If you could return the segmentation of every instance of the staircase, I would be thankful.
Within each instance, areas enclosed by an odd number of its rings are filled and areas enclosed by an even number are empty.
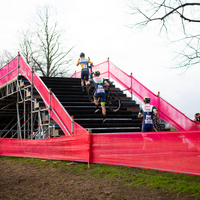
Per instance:
[[[76,122],[86,129],[98,134],[113,133],[140,132],[141,130],[142,120],[137,118],[139,110],[139,105],[120,90],[113,85],[110,86],[110,91],[118,94],[121,100],[121,109],[117,112],[112,112],[106,104],[106,123],[103,123],[103,116],[101,112],[95,113],[96,107],[89,99],[87,92],[82,92],[81,83],[80,78],[42,77],[41,78],[46,85],[56,96],[63,106],[68,111],[69,115],[74,117],[74,121]],[[31,86],[29,81],[22,76],[19,76],[21,92],[17,92],[17,79],[10,83],[10,87],[9,91],[11,91],[9,95],[7,93],[7,85],[0,87],[0,117],[1,121],[0,130],[0,137],[16,138],[24,138],[39,139],[51,137],[58,137],[65,135],[59,126],[54,120],[49,118],[49,113],[41,97],[35,88],[33,91],[33,101],[31,99]],[[33,131],[31,134],[31,115],[33,115]],[[33,107],[31,112],[31,102],[33,102]],[[167,129],[163,129],[163,131],[170,131]],[[19,101],[17,101],[17,97],[19,97]],[[20,135],[18,132],[20,128]],[[17,110],[17,105],[18,107],[18,113]]]
[[[80,82],[81,82],[79,78],[60,78],[40,77],[49,89],[50,87],[52,91],[56,96],[70,115],[74,116],[74,120],[86,129],[91,129],[93,133],[103,133],[136,132],[141,132],[141,119],[137,119],[137,115],[139,111],[139,105],[137,104],[129,98],[121,91],[113,85],[111,85],[110,91],[115,92],[119,95],[122,103],[121,109],[115,113],[110,110],[106,104],[106,123],[104,124],[102,123],[103,117],[100,110],[96,115],[94,113],[96,106],[90,101],[88,97],[87,92],[82,92],[81,86]]]

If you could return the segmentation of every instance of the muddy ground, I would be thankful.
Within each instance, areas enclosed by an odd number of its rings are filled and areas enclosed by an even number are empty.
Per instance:
[[[80,173],[72,173],[69,169],[74,167],[78,163],[67,163],[61,166],[52,166],[52,164],[42,165],[39,166],[38,163],[30,162],[13,161],[0,156],[0,199],[3,200],[55,200],[53,199],[60,200],[87,200],[91,199],[98,200],[105,200],[109,199],[120,200],[134,200],[132,199],[141,200],[184,200],[193,199],[167,192],[162,192],[158,189],[154,190],[142,188],[136,188],[132,186],[128,186],[121,182],[116,182],[114,178],[102,176],[101,177],[85,176],[88,173],[94,169],[86,169]]]

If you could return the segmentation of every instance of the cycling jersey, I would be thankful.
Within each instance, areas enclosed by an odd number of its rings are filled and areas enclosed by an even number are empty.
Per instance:
[[[105,90],[103,86],[104,86],[104,85],[107,81],[103,78],[100,77],[96,77],[94,78],[89,81],[89,84],[93,83],[95,87],[96,90],[94,94],[94,98],[96,98],[100,97],[101,99],[101,104],[105,104]]]
[[[82,71],[88,71],[88,63],[92,64],[94,63],[87,59],[81,59],[77,62],[76,66],[78,66],[80,63]]]
[[[86,79],[84,80],[88,81],[89,72],[88,65],[89,63],[92,64],[94,63],[87,59],[79,59],[79,60],[76,65],[77,67],[80,63],[81,67],[81,79]]]
[[[148,104],[146,104],[142,106],[139,112],[139,114],[143,114],[142,132],[147,132],[151,131],[151,130],[153,126],[153,118],[154,112],[152,111],[157,110],[155,106]]]

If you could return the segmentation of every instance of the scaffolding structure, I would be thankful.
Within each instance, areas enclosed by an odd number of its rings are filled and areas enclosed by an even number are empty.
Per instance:
[[[7,77],[7,82],[0,87],[0,118],[1,122],[0,127],[0,137],[3,138],[33,139],[40,139],[49,138],[53,136],[57,136],[59,132],[55,130],[55,125],[52,124],[56,123],[51,119],[49,114],[51,109],[51,89],[49,89],[49,108],[46,108],[44,103],[34,86],[33,79],[33,68],[32,71],[32,78],[31,83],[24,77],[19,74],[19,63],[16,69],[16,68],[9,72],[9,63],[7,63],[7,74],[0,79]],[[18,76],[14,79],[12,81],[8,81],[9,79],[9,75],[15,70],[18,70]]]

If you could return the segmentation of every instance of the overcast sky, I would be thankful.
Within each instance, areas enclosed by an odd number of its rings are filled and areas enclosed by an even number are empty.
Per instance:
[[[181,76],[181,71],[169,69],[168,67],[173,67],[175,64],[173,60],[174,56],[173,46],[168,46],[164,40],[154,32],[149,30],[143,30],[142,32],[136,31],[127,27],[131,22],[133,16],[126,13],[130,11],[127,5],[129,1],[127,0],[36,0],[5,0],[7,1],[0,0],[0,24],[1,30],[0,45],[0,54],[5,48],[9,51],[16,51],[16,56],[18,49],[18,39],[17,32],[30,26],[27,25],[35,18],[37,8],[46,5],[50,5],[57,10],[57,16],[61,27],[65,29],[69,47],[75,46],[73,53],[74,58],[72,66],[71,73],[81,69],[75,66],[81,52],[85,53],[86,57],[90,57],[94,64],[98,64],[107,60],[108,56],[111,62],[128,74],[132,72],[134,77],[153,92],[156,94],[159,90],[163,98],[191,119],[193,119],[196,112],[200,112],[200,106],[199,101],[200,95],[198,86],[200,82],[199,78],[200,70],[197,66],[191,68]]]

